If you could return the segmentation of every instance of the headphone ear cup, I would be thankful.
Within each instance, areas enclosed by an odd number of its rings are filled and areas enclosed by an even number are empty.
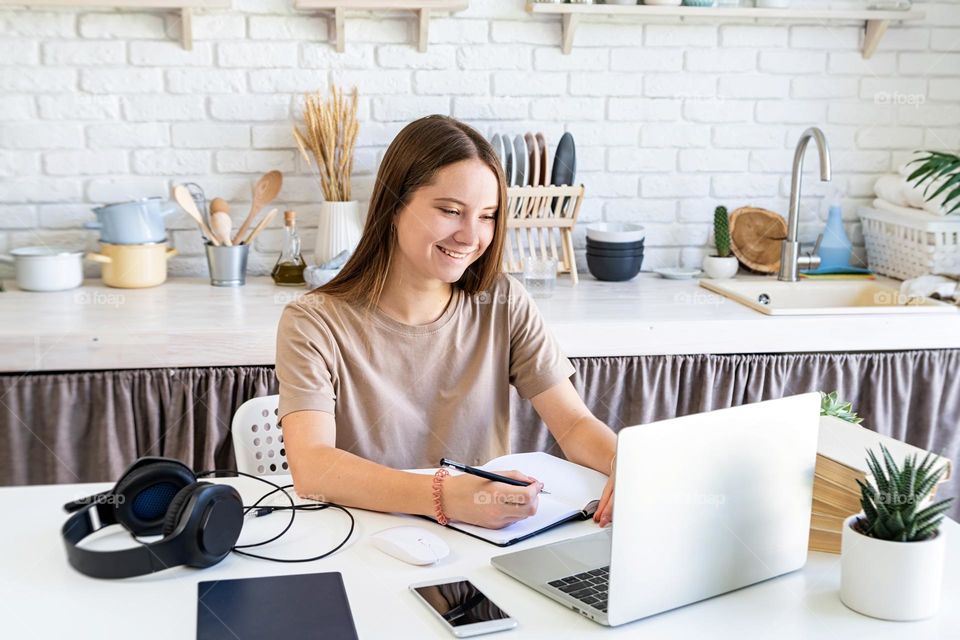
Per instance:
[[[162,526],[161,533],[163,537],[167,537],[175,531],[183,511],[190,497],[199,486],[211,484],[204,482],[200,482],[191,484],[180,489],[170,502],[166,512]]]
[[[220,562],[233,548],[239,538],[243,523],[243,505],[239,492],[232,486],[207,482],[199,482],[181,490],[175,497],[164,520],[163,533],[165,541],[175,546],[178,550],[177,562],[191,567],[204,568]]]
[[[180,490],[195,483],[197,478],[192,470],[184,464],[176,460],[167,458],[139,459],[118,482],[114,490],[117,521],[135,535],[155,535],[161,532],[166,516],[170,509],[171,502]]]

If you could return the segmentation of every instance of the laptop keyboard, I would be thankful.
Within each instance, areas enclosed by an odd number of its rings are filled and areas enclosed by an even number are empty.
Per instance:
[[[549,586],[553,587],[575,598],[586,605],[605,613],[607,612],[609,577],[609,566],[573,575],[549,582]]]

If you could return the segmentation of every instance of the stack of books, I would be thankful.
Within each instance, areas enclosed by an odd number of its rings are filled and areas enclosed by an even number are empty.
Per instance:
[[[921,449],[877,433],[861,426],[830,416],[822,416],[820,420],[818,448],[814,480],[812,514],[808,546],[810,550],[832,553],[840,553],[842,525],[845,519],[861,511],[860,500],[860,490],[856,480],[870,482],[869,473],[866,462],[868,448],[880,457],[879,445],[884,444],[900,467],[906,457],[916,454],[919,462],[928,453]],[[948,459],[937,457],[935,468],[944,464],[948,470],[941,479],[941,483],[947,481],[953,473]]]

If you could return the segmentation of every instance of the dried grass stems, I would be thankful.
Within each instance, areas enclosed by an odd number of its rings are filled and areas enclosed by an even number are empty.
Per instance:
[[[349,201],[351,197],[351,177],[354,148],[359,128],[357,117],[358,90],[355,86],[349,98],[332,86],[330,99],[325,103],[319,91],[305,96],[304,115],[304,131],[295,126],[293,132],[300,150],[307,163],[318,172],[326,201]]]

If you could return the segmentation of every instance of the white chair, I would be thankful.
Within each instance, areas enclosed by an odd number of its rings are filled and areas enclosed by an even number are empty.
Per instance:
[[[251,399],[242,404],[233,417],[231,428],[234,450],[238,471],[255,475],[273,475],[290,473],[281,430],[278,424],[278,395],[270,395]]]

